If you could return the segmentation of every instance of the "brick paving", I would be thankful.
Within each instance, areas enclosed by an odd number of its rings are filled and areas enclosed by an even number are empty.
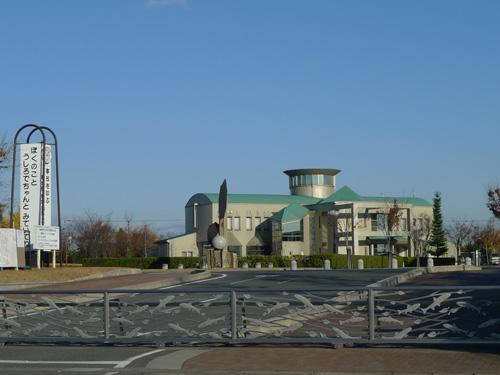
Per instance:
[[[326,348],[218,348],[202,354],[185,362],[182,369],[199,370],[267,371],[310,371],[366,373],[390,372],[429,374],[433,373],[466,374],[481,373],[500,374],[500,355],[496,353],[463,351],[457,350],[405,348],[354,348],[334,349]]]

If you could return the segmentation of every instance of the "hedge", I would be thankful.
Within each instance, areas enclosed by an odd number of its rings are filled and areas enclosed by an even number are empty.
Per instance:
[[[242,267],[243,263],[247,263],[251,268],[255,266],[256,262],[260,262],[262,267],[267,267],[269,262],[273,262],[273,267],[283,268],[285,267],[290,268],[292,258],[296,260],[298,268],[323,268],[325,260],[330,260],[331,268],[338,269],[347,268],[347,255],[341,254],[323,254],[321,255],[297,256],[250,256],[238,258],[238,266]],[[365,268],[388,268],[389,256],[353,256],[353,266],[357,268],[357,263],[358,259],[363,259]],[[404,259],[401,257],[395,257],[398,261],[398,265],[402,268]]]
[[[253,268],[257,262],[260,262],[262,267],[267,267],[269,262],[273,262],[273,267],[282,268],[290,268],[292,258],[296,260],[298,268],[323,268],[325,259],[330,259],[331,269],[347,269],[347,255],[343,254],[323,254],[321,255],[297,256],[250,256],[238,258],[238,266],[242,267],[243,263],[247,263],[250,268]],[[355,255],[353,258],[353,267],[357,269],[357,260],[362,259],[364,263],[364,268],[388,268],[389,260],[389,256],[365,256]],[[416,257],[403,257],[395,256],[398,262],[398,267],[416,267]],[[455,265],[455,258],[433,258],[435,266],[451,265]],[[421,256],[420,261],[420,266],[427,266],[427,258]]]
[[[442,266],[455,265],[455,258],[453,257],[438,257],[440,258],[433,257],[433,262],[434,266]],[[406,267],[415,267],[417,263],[417,258],[415,257],[404,257],[403,259]],[[420,258],[420,266],[425,267],[427,266],[427,257],[423,256],[421,257]]]
[[[169,268],[177,268],[179,264],[183,264],[184,268],[199,268],[202,264],[202,257],[149,257],[145,258],[141,257],[124,257],[122,258],[86,258],[82,259],[82,265],[85,267],[127,267],[145,269],[158,269],[162,268],[163,264],[168,264]]]

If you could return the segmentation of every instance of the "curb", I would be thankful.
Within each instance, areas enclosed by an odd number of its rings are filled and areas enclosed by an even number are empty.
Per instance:
[[[109,277],[129,275],[142,273],[141,269],[129,268],[121,268],[119,269],[111,270],[82,277],[75,279],[68,280],[64,281],[48,282],[30,282],[20,283],[4,284],[0,284],[0,290],[8,291],[12,290],[16,290],[29,289],[43,286],[47,286],[59,284],[66,283],[89,280]]]
[[[423,268],[414,269],[404,273],[395,275],[368,285],[367,287],[392,287],[408,281],[414,278],[422,275],[428,273],[427,268]]]

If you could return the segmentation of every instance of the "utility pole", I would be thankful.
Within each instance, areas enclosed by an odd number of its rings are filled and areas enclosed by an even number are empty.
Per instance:
[[[144,241],[144,256],[146,259],[147,255],[147,226],[146,223],[143,227]]]

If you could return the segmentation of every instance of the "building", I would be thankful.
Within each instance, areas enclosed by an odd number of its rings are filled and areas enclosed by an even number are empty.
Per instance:
[[[346,186],[336,190],[336,176],[340,171],[336,169],[296,169],[284,171],[289,179],[290,195],[258,194],[228,194],[228,203],[225,220],[227,249],[241,256],[252,255],[302,255],[336,253],[345,254],[349,251],[356,255],[379,255],[386,254],[389,248],[400,255],[414,255],[418,246],[412,229],[428,227],[432,216],[432,205],[424,199],[413,197],[363,196]],[[185,207],[185,234],[162,240],[166,256],[197,256],[202,254],[203,249],[210,246],[207,236],[207,231],[210,224],[218,221],[218,193],[197,193],[190,198]]]

